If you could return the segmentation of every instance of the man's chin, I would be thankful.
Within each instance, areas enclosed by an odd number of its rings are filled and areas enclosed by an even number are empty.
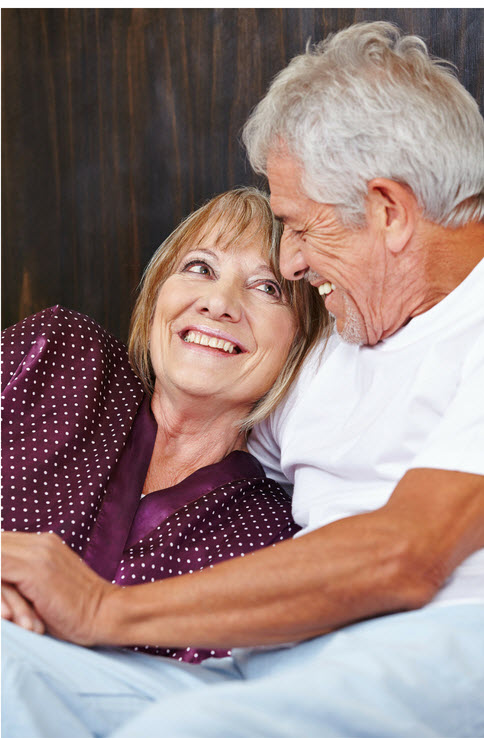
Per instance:
[[[336,331],[342,340],[347,343],[355,345],[364,345],[366,342],[366,335],[362,335],[363,333],[360,323],[355,316],[351,316],[344,321],[334,316]]]

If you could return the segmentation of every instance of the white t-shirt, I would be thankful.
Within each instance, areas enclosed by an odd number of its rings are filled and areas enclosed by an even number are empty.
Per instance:
[[[461,284],[438,304],[374,347],[346,344],[336,335],[332,336],[321,359],[321,349],[313,351],[286,401],[263,423],[253,430],[249,444],[251,452],[258,457],[270,477],[293,485],[293,516],[306,533],[343,517],[374,510],[385,504],[398,482],[408,469],[426,467],[484,474],[484,259]],[[465,560],[433,601],[484,599],[484,548]]]

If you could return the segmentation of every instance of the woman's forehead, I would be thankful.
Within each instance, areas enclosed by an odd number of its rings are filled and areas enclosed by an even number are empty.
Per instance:
[[[238,241],[253,242],[256,237],[260,241],[270,242],[271,233],[267,223],[260,214],[256,214],[251,217],[246,213],[241,218],[236,214],[225,211],[221,213],[211,213],[202,230],[206,236],[210,236],[216,241],[229,247],[236,245]]]
[[[271,264],[271,242],[270,235],[260,220],[253,219],[246,224],[227,219],[222,216],[215,219],[209,219],[197,232],[196,237],[184,244],[181,255],[198,248],[212,247],[222,251],[241,251],[249,247],[252,248],[256,247],[263,259]]]

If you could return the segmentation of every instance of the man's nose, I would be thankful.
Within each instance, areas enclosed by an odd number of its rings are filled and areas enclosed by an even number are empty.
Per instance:
[[[281,273],[286,279],[293,280],[301,279],[305,275],[309,268],[304,256],[297,243],[294,243],[294,238],[283,233],[280,245],[280,269]]]
[[[208,289],[200,299],[198,308],[201,313],[215,320],[224,320],[232,322],[238,322],[242,314],[242,307],[239,293],[234,283],[218,280],[207,285]]]

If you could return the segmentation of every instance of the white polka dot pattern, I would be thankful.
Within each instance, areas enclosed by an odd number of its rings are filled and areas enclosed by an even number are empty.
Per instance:
[[[2,442],[3,510],[2,525],[9,530],[55,531],[78,553],[82,554],[89,539],[109,476],[121,453],[132,422],[143,396],[142,386],[130,367],[125,347],[88,317],[56,306],[28,318],[2,333],[2,405],[3,409]]]
[[[124,586],[157,580],[194,572],[237,556],[243,556],[293,536],[299,529],[292,519],[290,511],[290,501],[277,483],[264,477],[247,480],[238,480],[218,488],[189,505],[185,506],[124,552],[114,581]],[[185,661],[199,662],[210,656],[226,656],[230,651],[222,650],[206,650],[194,648],[165,649],[160,646],[135,649],[168,656]]]
[[[144,395],[139,381],[130,367],[125,347],[88,317],[57,306],[30,317],[3,332],[2,373],[3,423],[2,427],[3,529],[36,532],[53,531],[81,556],[89,557],[89,544],[94,543],[94,530],[102,518],[101,550],[113,551],[113,530],[120,531],[119,510],[113,514],[113,506],[105,504],[99,515],[108,488],[121,505],[113,472],[120,460],[135,417]],[[212,490],[200,497],[195,493],[190,504],[185,504],[166,518],[160,517],[140,539],[121,547],[111,569],[116,572],[113,581],[123,587],[191,573],[237,556],[242,556],[292,536],[298,529],[291,517],[290,503],[282,489],[273,481],[260,476],[262,468],[249,454],[235,452],[231,455],[229,483],[214,482]],[[225,656],[229,651],[187,647],[171,649],[134,645],[134,649],[196,663],[210,656]],[[133,482],[134,508],[129,514],[123,505],[121,512],[128,530],[135,530],[136,512],[143,480],[138,480],[139,490]]]

